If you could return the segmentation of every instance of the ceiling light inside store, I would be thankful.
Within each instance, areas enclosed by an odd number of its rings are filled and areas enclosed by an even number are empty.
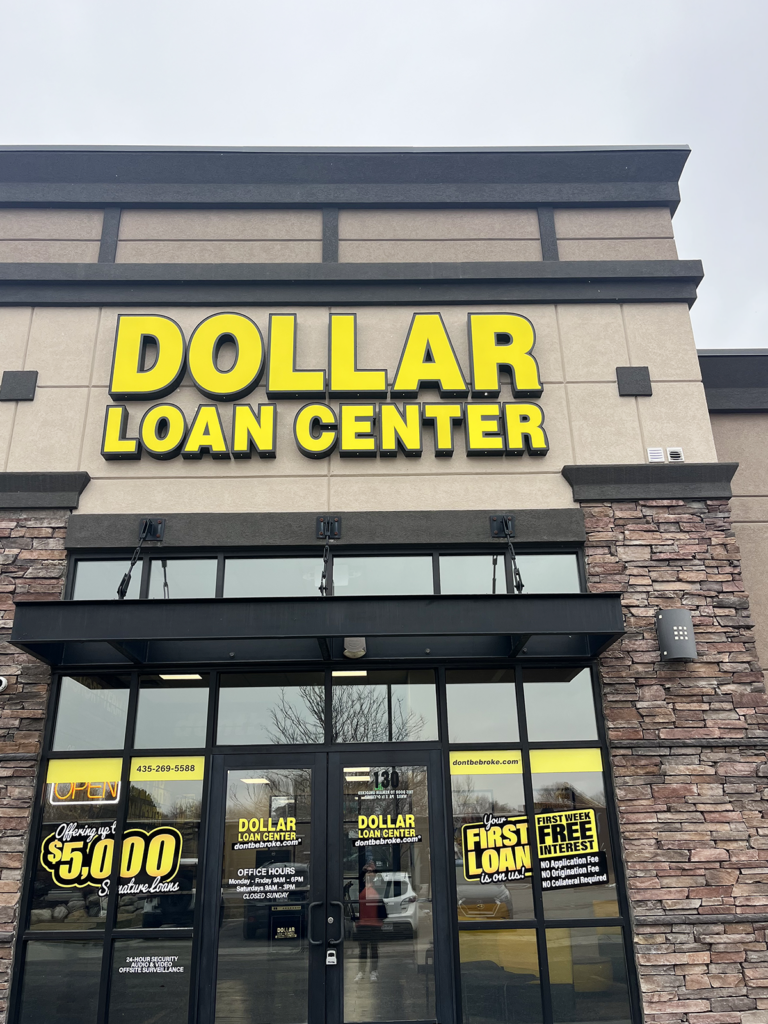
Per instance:
[[[240,781],[246,784],[269,784],[270,780],[266,778],[242,778]]]
[[[199,674],[160,674],[159,678],[166,681],[179,680],[190,680],[201,681],[203,677]]]
[[[370,772],[370,768],[366,767],[346,767],[343,769],[345,773],[355,773],[359,774],[365,772]]]
[[[367,676],[367,670],[335,670],[331,672],[333,677],[363,677]]]

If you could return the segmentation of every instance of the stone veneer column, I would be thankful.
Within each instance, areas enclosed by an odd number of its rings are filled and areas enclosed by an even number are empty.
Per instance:
[[[645,1019],[660,1024],[686,1020],[694,1024],[762,1024],[768,1023],[768,822],[764,817],[768,804],[768,708],[748,615],[748,599],[742,584],[739,552],[732,535],[728,500],[583,501],[587,532],[586,561],[590,591],[622,591],[628,636],[601,657],[603,703],[610,743]],[[683,607],[692,611],[699,657],[694,663],[661,663],[653,616],[657,607]]]
[[[0,674],[8,679],[9,686],[0,696],[0,1022],[5,1022],[24,865],[49,688],[50,672],[47,666],[22,653],[8,643],[14,615],[14,602],[61,598],[66,568],[64,542],[69,511],[13,512],[0,510]]]

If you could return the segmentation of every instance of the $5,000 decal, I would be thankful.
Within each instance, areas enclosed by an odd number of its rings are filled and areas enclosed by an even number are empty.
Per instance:
[[[114,856],[116,822],[110,824],[93,827],[86,823],[66,823],[57,827],[41,844],[40,863],[51,874],[58,887],[82,887],[101,883],[111,875]],[[182,847],[182,835],[177,829],[165,826],[148,832],[137,828],[128,829],[124,832],[120,860],[120,879],[129,881],[120,886],[120,892],[170,892],[178,890],[178,884],[171,881],[179,869]]]

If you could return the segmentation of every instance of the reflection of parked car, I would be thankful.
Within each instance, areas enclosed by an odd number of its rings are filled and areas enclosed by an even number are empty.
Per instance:
[[[459,918],[473,920],[504,920],[513,918],[513,907],[512,898],[506,886],[500,883],[481,884],[477,882],[470,882],[463,879],[463,867],[460,863],[457,867],[457,894]]]
[[[191,927],[193,923],[196,893],[194,886],[194,881],[198,862],[196,858],[183,858],[180,863],[180,868],[176,877],[179,887],[177,892],[164,894],[141,901],[127,896],[120,898],[121,910],[131,913],[131,905],[142,905],[142,927]]]
[[[374,882],[374,886],[383,900],[387,913],[382,923],[382,931],[395,937],[404,936],[412,938],[417,934],[420,911],[419,898],[411,886],[410,875],[406,872],[392,872],[384,871],[377,874]],[[359,906],[355,898],[351,902],[352,917],[356,920],[359,914]]]

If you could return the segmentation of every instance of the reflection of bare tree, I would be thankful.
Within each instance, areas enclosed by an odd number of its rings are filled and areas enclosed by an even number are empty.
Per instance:
[[[454,835],[454,847],[457,860],[461,861],[461,825],[481,821],[484,814],[489,813],[512,816],[523,812],[522,807],[514,807],[505,801],[496,799],[492,790],[484,789],[476,790],[476,778],[472,776],[453,776],[452,781],[452,796]]]
[[[409,709],[404,699],[391,693],[391,687],[380,685],[346,685],[332,687],[332,743],[419,740],[425,725],[425,717]],[[322,687],[310,686],[281,688],[279,699],[271,711],[272,723],[269,733],[271,742],[293,744],[316,743],[322,739],[325,719],[325,694]]]
[[[128,820],[135,820],[199,821],[201,817],[201,800],[190,794],[178,797],[166,807],[162,805],[162,791],[159,796],[132,784],[129,796]]]
[[[487,789],[476,791],[475,776],[454,776],[452,783],[453,818],[469,821],[479,820],[483,814],[490,812],[501,815],[511,815],[522,812],[521,808],[513,807],[508,803],[494,798],[493,792]]]
[[[419,740],[425,724],[423,716],[408,710],[403,699],[389,694],[386,686],[351,686],[334,687],[332,695],[333,742],[362,742]]]
[[[585,794],[567,782],[563,781],[537,788],[535,802],[537,814],[549,811],[557,811],[590,808],[600,810],[605,808],[605,801],[604,794],[600,793]]]
[[[271,708],[272,728],[268,731],[271,743],[294,744],[305,744],[322,742],[324,737],[325,705],[325,691],[323,686],[302,685],[297,687],[281,688],[279,698],[275,706]]]
[[[265,785],[243,786],[232,780],[232,775],[240,776],[239,772],[230,774],[227,801],[227,819],[256,816],[265,818],[271,816],[280,817],[283,813],[302,819],[309,820],[311,788],[311,774],[309,770],[300,769],[290,770],[283,769],[275,771],[264,771],[262,776],[268,780]],[[272,813],[280,797],[284,802],[284,811]]]

